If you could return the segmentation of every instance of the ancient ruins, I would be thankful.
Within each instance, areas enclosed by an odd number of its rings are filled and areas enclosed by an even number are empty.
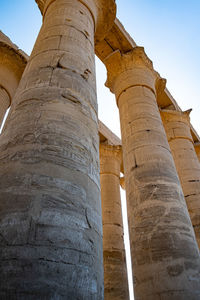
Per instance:
[[[146,54],[143,47],[138,47],[117,18],[115,0],[36,0],[43,17],[43,24],[30,57],[20,50],[4,34],[0,32],[0,123],[4,118],[6,111],[10,107],[9,114],[0,137],[0,299],[49,300],[63,299],[72,300],[129,300],[120,193],[120,183],[126,191],[135,300],[200,300],[200,138],[190,123],[190,110],[182,112],[166,87],[166,80],[161,77]],[[96,88],[95,53],[107,68],[107,86],[116,97],[116,104],[119,109],[122,140],[115,136],[98,118]]]

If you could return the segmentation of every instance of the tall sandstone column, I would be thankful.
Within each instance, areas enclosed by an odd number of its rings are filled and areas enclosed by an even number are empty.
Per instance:
[[[131,251],[133,267],[135,295],[135,300],[155,300],[200,299],[199,252],[190,218],[169,146],[162,123],[156,100],[156,88],[164,88],[164,82],[153,69],[152,64],[141,47],[137,47],[125,54],[116,51],[105,60],[108,72],[107,86],[115,93],[119,109],[121,124],[124,167],[125,172]]]
[[[172,153],[183,191],[188,208],[190,216],[194,229],[196,237],[199,246],[200,248],[200,164],[196,153],[194,148],[194,144],[190,128],[190,121],[189,114],[191,110],[185,112],[164,110],[160,112],[164,126]]]
[[[102,207],[103,229],[103,246],[104,268],[104,300],[128,300],[129,298],[127,273],[125,257],[125,249],[123,237],[123,228],[122,213],[120,191],[120,169],[122,161],[122,150],[120,146],[115,146],[100,144],[100,173],[101,191]]]
[[[10,104],[11,100],[10,102],[10,97],[8,93],[4,88],[0,86],[0,127],[1,127],[4,117],[8,108],[9,108]]]
[[[16,94],[6,126],[0,140],[0,295],[0,299],[58,299],[95,300],[103,299],[103,272],[102,231],[99,168],[99,139],[98,135],[94,45],[112,25],[115,17],[115,0],[47,0],[40,2],[43,13],[43,24],[32,53]]]

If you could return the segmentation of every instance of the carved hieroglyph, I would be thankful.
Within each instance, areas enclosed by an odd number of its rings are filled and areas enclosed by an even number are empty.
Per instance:
[[[127,274],[125,256],[125,247],[123,237],[123,228],[122,215],[120,191],[120,170],[122,162],[122,151],[121,146],[113,146],[104,144],[100,144],[100,174],[101,190],[102,208],[103,230],[103,246],[104,268],[104,300],[127,300],[129,299]]]
[[[169,143],[173,156],[176,167],[180,180],[192,223],[193,225],[196,237],[199,246],[200,248],[200,163],[198,159],[194,148],[194,144],[191,133],[190,128],[190,121],[189,114],[191,110],[184,112],[178,111],[174,111],[164,110],[160,112]]]
[[[1,198],[0,241],[3,246],[0,256],[0,298],[41,299],[68,299],[99,300],[103,299],[103,274],[102,231],[99,171],[99,144],[95,77],[94,42],[103,37],[104,33],[113,23],[115,16],[115,4],[113,0],[81,0],[48,0],[43,2],[43,24],[14,99],[10,114],[1,138],[0,149],[0,192]]]
[[[130,240],[134,279],[135,300],[185,299],[200,299],[200,279],[199,275],[200,265],[199,252],[191,222],[181,187],[160,115],[156,100],[157,93],[165,87],[165,81],[159,78],[158,74],[153,69],[152,64],[145,54],[143,48],[138,47],[125,54],[121,54],[118,50],[104,60],[108,71],[108,79],[106,84],[115,94],[119,109],[121,126],[124,166],[128,212]]]

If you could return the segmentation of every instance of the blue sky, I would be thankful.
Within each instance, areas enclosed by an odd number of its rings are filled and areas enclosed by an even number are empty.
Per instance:
[[[34,0],[0,0],[0,30],[10,37],[12,41],[16,43],[19,47],[29,54],[31,51],[39,30],[41,26],[41,22],[42,20],[41,15]]]
[[[145,47],[145,51],[152,60],[156,69],[161,75],[167,79],[167,86],[174,97],[182,109],[194,108],[191,116],[192,122],[200,135],[200,125],[199,121],[200,111],[200,97],[199,93],[200,77],[199,73],[200,67],[200,0],[192,0],[188,1],[184,0],[129,0],[122,1],[118,0],[118,14],[124,25],[127,30],[135,40],[137,44]]]

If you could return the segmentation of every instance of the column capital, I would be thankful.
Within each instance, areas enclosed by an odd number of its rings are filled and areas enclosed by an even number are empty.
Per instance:
[[[114,52],[110,55],[104,60],[107,70],[107,80],[105,85],[109,88],[111,92],[115,93],[117,100],[122,90],[123,91],[130,87],[137,86],[144,86],[148,88],[156,95],[165,88],[166,80],[162,79],[158,73],[154,70],[152,61],[148,57],[145,52],[143,47],[135,47],[130,51],[124,54],[118,50]]]
[[[120,165],[122,162],[122,146],[120,145],[115,146],[113,145],[104,144],[100,144],[100,155],[103,159],[103,157],[110,158],[115,158],[120,161]]]
[[[130,51],[126,53],[121,53],[119,49],[115,51],[106,58],[104,62],[107,68],[107,73],[108,77],[106,82],[106,86],[113,92],[113,86],[116,79],[120,74],[133,69],[134,68],[146,68],[150,70],[151,71],[153,71],[153,65],[152,61],[148,58],[145,52],[143,47],[135,47]]]
[[[165,110],[160,110],[161,117],[166,131],[167,131],[168,141],[170,141],[177,138],[187,139],[191,141],[193,144],[193,139],[192,137],[190,127],[191,129],[190,122],[190,114],[192,110],[192,109],[183,112],[183,111],[166,110],[164,109]]]
[[[100,144],[100,174],[113,174],[117,176],[119,179],[120,175],[120,172],[122,164],[122,148],[121,146],[117,146],[102,144]]]
[[[94,21],[95,27],[95,42],[97,43],[103,39],[109,31],[113,25],[116,17],[116,5],[115,0],[77,0],[80,2],[89,10],[91,14]],[[35,0],[44,18],[44,16],[48,7],[54,2],[57,0]],[[63,3],[68,1],[67,0],[63,0]]]
[[[4,34],[0,31],[0,57],[1,67],[2,67],[4,71],[0,73],[0,86],[1,90],[3,88],[9,96],[11,102],[13,97],[14,97],[16,90],[20,81],[26,65],[27,64],[28,56],[21,50],[19,50],[17,46],[13,44],[9,38]],[[10,105],[12,103],[9,103],[9,107]]]
[[[160,110],[162,118],[168,122],[174,122],[179,121],[177,122],[182,122],[190,126],[190,114],[192,110],[193,109],[190,109],[186,111],[182,111],[168,110],[162,109],[164,110]]]

